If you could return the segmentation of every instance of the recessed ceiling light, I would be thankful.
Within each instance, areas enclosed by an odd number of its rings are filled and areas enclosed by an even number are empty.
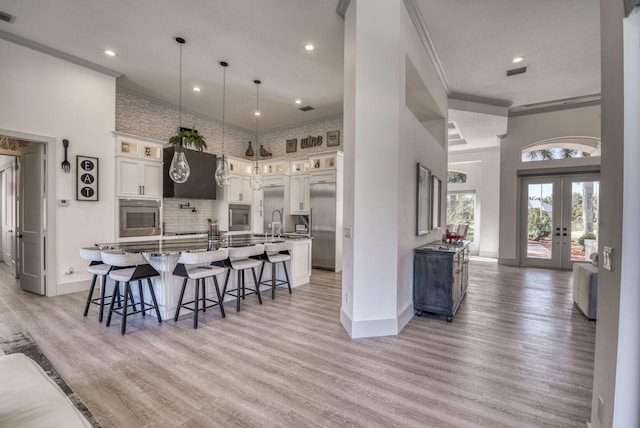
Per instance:
[[[524,57],[522,56],[517,56],[512,59],[512,63],[519,63],[523,61],[524,59]]]
[[[194,86],[193,89],[194,92],[200,92],[201,90],[201,88],[197,86]]]
[[[302,101],[299,99],[295,99],[295,104],[301,104]]]
[[[105,52],[104,52],[107,56],[114,57],[118,54],[114,51],[109,49],[110,50],[105,50]]]
[[[255,111],[254,114],[256,116],[260,116],[261,115],[260,111]]]
[[[305,43],[304,49],[307,51],[313,51],[315,48],[313,44],[309,43],[307,43],[306,45]]]

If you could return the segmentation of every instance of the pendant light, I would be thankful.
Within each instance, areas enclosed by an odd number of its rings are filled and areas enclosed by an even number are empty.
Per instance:
[[[185,183],[188,179],[190,175],[190,168],[184,153],[182,151],[182,142],[183,138],[182,137],[176,146],[173,158],[169,168],[169,175],[172,180],[177,183]],[[179,126],[178,133],[180,134],[182,126],[182,46],[186,40],[180,37],[176,37],[176,41],[180,47],[180,59],[179,82]]]
[[[223,84],[222,107],[222,157],[217,159],[217,167],[215,173],[215,181],[219,187],[224,187],[229,185],[229,164],[224,154],[225,132],[225,114],[226,92],[226,68],[229,64],[223,60],[219,63],[223,68]]]
[[[255,150],[256,154],[256,161],[250,179],[250,186],[254,191],[258,191],[262,189],[264,185],[264,179],[262,171],[258,164],[258,156],[259,150]],[[260,115],[259,106],[259,86],[262,82],[259,80],[253,80],[256,85],[256,109],[255,113],[256,119],[256,147],[260,146],[259,145],[259,119]]]

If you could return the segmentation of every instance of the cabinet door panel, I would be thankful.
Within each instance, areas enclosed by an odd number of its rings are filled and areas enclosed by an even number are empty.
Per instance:
[[[120,158],[118,161],[118,194],[125,196],[139,196],[141,191],[140,186],[140,164],[137,159]]]
[[[163,169],[161,163],[145,163],[147,162],[141,164],[142,174],[142,186],[144,186],[143,191],[144,196],[162,198],[162,175]]]

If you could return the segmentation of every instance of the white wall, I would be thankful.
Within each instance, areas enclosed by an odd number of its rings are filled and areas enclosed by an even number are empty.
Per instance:
[[[406,57],[410,58],[436,102],[442,116],[440,134],[444,135],[446,123],[447,97],[430,64],[402,0],[351,1],[345,20],[344,179],[345,184],[344,227],[352,231],[352,239],[344,239],[343,270],[343,296],[340,321],[352,337],[376,336],[398,333],[413,316],[412,297],[413,248],[440,237],[441,230],[416,238],[416,162],[422,162],[444,181],[446,174],[446,151],[405,106],[405,73]]]
[[[521,150],[529,145],[551,138],[573,136],[582,136],[600,138],[600,105],[510,117],[509,116],[507,136],[502,138],[500,148],[500,214],[499,263],[519,265],[519,234],[518,173],[523,175],[558,172],[572,168],[587,169],[599,164],[599,157],[590,158],[570,159],[558,161],[521,162]],[[603,149],[608,142],[602,142]]]
[[[0,56],[3,62],[0,71],[0,129],[19,134],[30,134],[51,141],[46,150],[55,150],[54,163],[50,166],[55,172],[55,182],[48,184],[52,191],[50,197],[70,200],[69,207],[55,207],[55,234],[58,238],[53,241],[55,258],[48,262],[54,264],[56,276],[49,274],[47,295],[53,295],[76,291],[86,287],[89,276],[86,272],[87,262],[79,257],[78,247],[114,240],[115,210],[114,206],[115,170],[114,162],[115,144],[112,132],[115,126],[115,79],[110,77],[0,39]],[[95,156],[99,158],[99,202],[80,202],[75,200],[75,155]],[[71,173],[65,174],[59,169],[63,154],[62,141],[65,137],[70,141],[69,154],[72,166]],[[66,277],[63,273],[72,266],[76,273]]]
[[[638,286],[640,271],[638,260],[639,245],[636,229],[640,198],[638,191],[640,152],[638,146],[640,131],[638,120],[640,112],[640,89],[637,78],[640,61],[640,19],[638,8],[623,22],[623,5],[621,1],[601,0],[602,133],[603,144],[602,151],[600,217],[608,219],[600,224],[599,251],[606,245],[612,248],[612,270],[599,269],[596,338],[591,423],[594,428],[614,427],[628,428],[640,426],[640,328],[640,292]],[[598,411],[600,399],[603,403],[601,415]]]
[[[475,193],[476,200],[474,241],[471,245],[471,252],[482,257],[498,258],[499,244],[500,212],[500,153],[497,148],[480,151],[456,153],[449,154],[449,169],[467,173],[467,183],[448,183],[448,191],[469,191]]]

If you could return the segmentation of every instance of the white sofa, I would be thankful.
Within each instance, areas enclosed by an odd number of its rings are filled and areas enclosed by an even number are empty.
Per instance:
[[[25,428],[51,427],[80,428],[92,427],[64,393],[36,362],[25,355],[20,353],[5,355],[0,351],[0,427]]]
[[[576,304],[589,320],[596,320],[597,300],[598,274],[598,267],[590,263],[575,263],[573,266],[573,299]]]

